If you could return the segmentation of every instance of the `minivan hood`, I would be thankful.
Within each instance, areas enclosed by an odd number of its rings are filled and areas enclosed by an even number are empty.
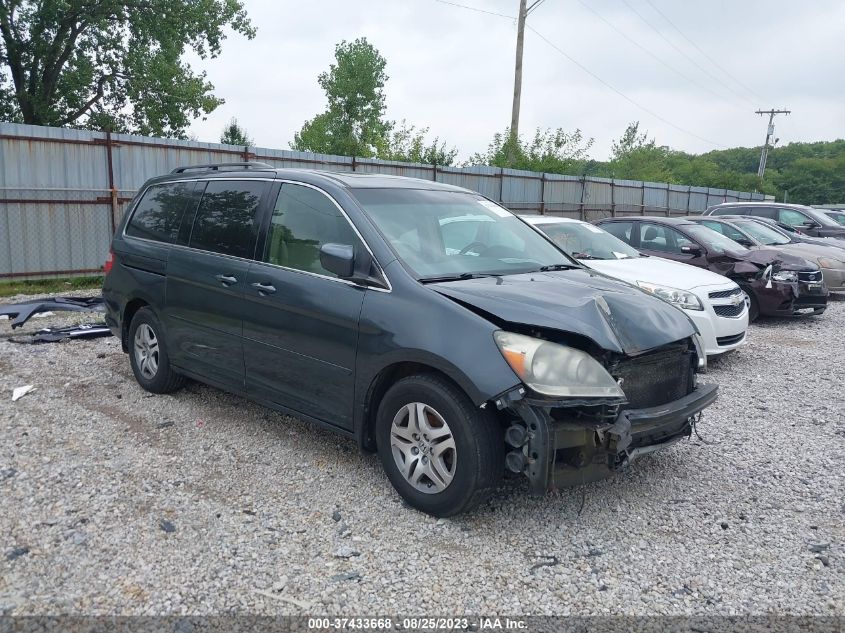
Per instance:
[[[587,269],[575,269],[566,271],[531,273],[436,283],[428,287],[447,297],[490,314],[506,322],[567,332],[587,337],[605,350],[633,355],[690,337],[697,331],[691,320],[679,309],[632,286]]]

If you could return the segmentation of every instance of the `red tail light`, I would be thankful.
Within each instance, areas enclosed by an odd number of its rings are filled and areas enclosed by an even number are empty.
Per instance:
[[[114,252],[110,249],[108,253],[107,258],[103,266],[104,274],[109,274],[112,269],[114,262]]]

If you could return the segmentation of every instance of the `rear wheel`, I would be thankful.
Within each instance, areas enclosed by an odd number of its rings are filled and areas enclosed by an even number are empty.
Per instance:
[[[163,335],[163,330],[152,309],[145,307],[137,311],[132,320],[129,332],[129,349],[130,363],[137,382],[147,391],[160,394],[172,392],[182,387],[185,378],[174,372],[170,365],[166,344]]]
[[[438,517],[451,516],[469,510],[485,500],[495,489],[501,479],[504,462],[504,437],[495,417],[473,405],[466,395],[446,379],[434,374],[419,374],[402,379],[388,390],[379,407],[376,424],[378,452],[389,479],[401,496],[413,507]]]

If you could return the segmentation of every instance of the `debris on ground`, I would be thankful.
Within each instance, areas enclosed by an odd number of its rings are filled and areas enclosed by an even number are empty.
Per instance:
[[[11,325],[12,329],[20,327],[34,315],[40,313],[61,311],[80,312],[105,312],[105,306],[102,297],[53,297],[33,300],[16,304],[0,305],[0,315],[5,315],[12,319]]]
[[[41,329],[30,335],[26,338],[9,338],[11,342],[34,344],[48,343],[57,342],[69,339],[86,339],[112,336],[112,332],[104,322],[91,323],[65,327],[50,327]]]
[[[19,387],[13,389],[12,396],[12,401],[15,402],[28,393],[32,392],[37,388],[32,385],[27,385]]]

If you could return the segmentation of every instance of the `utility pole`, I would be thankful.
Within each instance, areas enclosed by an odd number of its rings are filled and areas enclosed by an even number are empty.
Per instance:
[[[768,110],[759,110],[755,112],[760,116],[767,114],[769,115],[769,123],[768,123],[766,139],[761,153],[761,157],[758,170],[758,178],[762,179],[764,175],[765,171],[768,153],[770,146],[770,141],[774,133],[774,127],[773,120],[776,114],[782,114],[788,115],[792,112],[788,110],[781,110],[772,109]]]
[[[535,0],[529,7],[527,0],[519,0],[519,11],[518,16],[516,53],[512,112],[508,158],[509,166],[515,162],[515,151],[519,136],[519,124],[521,100],[523,59],[525,26],[528,15],[546,0]]]

